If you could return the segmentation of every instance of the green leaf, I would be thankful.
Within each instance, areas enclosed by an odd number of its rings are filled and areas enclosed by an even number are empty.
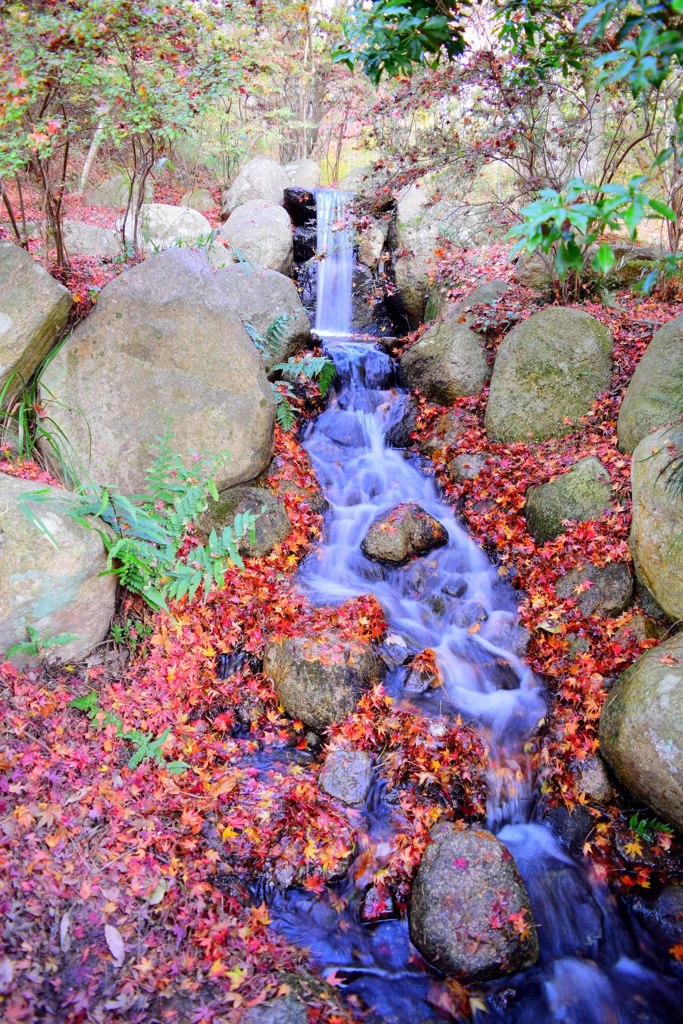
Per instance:
[[[609,273],[615,262],[615,256],[611,247],[607,242],[602,242],[592,261],[592,269],[603,276]]]

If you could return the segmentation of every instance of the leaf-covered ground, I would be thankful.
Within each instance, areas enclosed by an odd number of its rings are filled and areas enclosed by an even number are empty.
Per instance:
[[[291,436],[278,431],[272,486],[284,497],[293,526],[290,537],[271,554],[227,575],[226,587],[203,604],[178,607],[175,619],[151,615],[130,599],[123,600],[117,623],[127,644],[105,644],[86,665],[50,674],[2,668],[0,678],[0,1013],[8,1022],[236,1022],[246,1008],[291,989],[303,993],[312,1023],[361,1020],[360,1008],[338,1003],[334,988],[308,973],[304,956],[275,937],[255,881],[265,878],[276,886],[294,882],[317,893],[351,866],[358,886],[368,890],[363,912],[369,921],[403,908],[431,825],[443,815],[476,819],[484,812],[486,753],[475,733],[464,723],[424,719],[377,688],[367,693],[349,719],[332,730],[327,742],[375,751],[388,787],[393,789],[391,844],[374,844],[363,834],[358,813],[322,793],[317,784],[322,752],[300,723],[286,720],[259,666],[266,635],[318,632],[335,625],[344,636],[380,640],[385,630],[381,610],[370,596],[334,609],[312,609],[295,589],[294,571],[323,528],[313,500],[317,488],[305,453]],[[481,428],[486,395],[456,403],[468,418],[468,433],[434,455],[435,472],[474,536],[494,555],[499,571],[522,590],[521,618],[531,634],[529,661],[545,678],[551,698],[547,720],[532,751],[547,801],[574,806],[578,800],[572,768],[597,749],[597,725],[606,683],[654,642],[634,627],[638,604],[618,619],[584,618],[573,598],[561,601],[554,592],[557,579],[576,565],[629,560],[629,458],[617,451],[615,424],[620,397],[654,329],[683,308],[620,295],[612,307],[584,303],[616,336],[613,387],[570,436],[547,444],[491,445]],[[527,533],[522,511],[526,489],[590,453],[608,467],[615,488],[612,509],[594,523],[576,526],[540,548]],[[587,806],[595,825],[584,850],[598,873],[627,888],[651,887],[680,874],[680,858],[668,833],[639,837],[628,825],[634,809],[617,800],[612,806]],[[439,273],[461,294],[485,277],[510,276],[506,251],[493,249],[484,258],[443,250]],[[538,307],[537,294],[516,287],[495,306],[476,309],[492,355],[503,333]],[[150,759],[131,769],[132,746],[102,719],[106,713],[155,737],[172,730],[163,750],[166,761],[184,761],[191,767],[177,776]],[[448,461],[460,451],[481,451],[489,457],[478,479],[453,485],[446,472]],[[103,715],[94,722],[68,704],[95,689]],[[48,482],[38,467],[4,462],[1,469]],[[421,438],[444,411],[421,403]]]

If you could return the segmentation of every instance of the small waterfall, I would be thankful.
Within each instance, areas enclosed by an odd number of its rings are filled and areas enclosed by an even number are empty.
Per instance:
[[[316,193],[317,225],[317,250],[321,257],[318,269],[315,330],[320,337],[345,337],[351,333],[352,286],[353,266],[353,230],[351,222],[351,194],[328,189],[317,189]]]
[[[422,695],[406,692],[407,666],[395,666],[383,681],[392,697],[411,701],[426,714],[456,714],[477,727],[489,747],[487,825],[510,851],[527,886],[542,949],[538,964],[524,972],[481,985],[488,1007],[474,1013],[475,1024],[668,1024],[681,1019],[681,984],[654,941],[632,926],[613,895],[563,850],[549,828],[534,821],[534,782],[524,748],[546,710],[541,685],[516,651],[517,603],[513,592],[455,518],[417,458],[391,447],[386,436],[402,412],[392,359],[378,348],[348,337],[353,244],[347,223],[348,197],[329,191],[318,192],[318,245],[329,255],[319,264],[317,326],[338,374],[328,407],[308,425],[304,442],[330,507],[323,540],[311,553],[300,570],[299,584],[313,603],[331,605],[371,592],[381,604],[392,633],[399,634],[413,654],[427,647],[436,651],[443,685]],[[269,910],[276,929],[292,943],[305,948],[322,971],[334,971],[346,993],[369,1006],[368,1024],[406,1024],[463,1020],[451,1007],[448,982],[427,971],[412,947],[406,919],[364,923],[361,910],[364,893],[362,875],[352,875],[334,888],[335,898],[295,889],[274,897]],[[398,568],[367,560],[359,546],[372,520],[398,502],[415,501],[447,529],[449,544]],[[390,848],[395,836],[391,804],[377,785],[355,819],[370,845]]]

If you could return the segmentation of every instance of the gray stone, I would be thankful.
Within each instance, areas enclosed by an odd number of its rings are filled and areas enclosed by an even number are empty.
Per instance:
[[[134,240],[134,222],[130,214],[126,222],[125,235],[128,242],[134,244],[148,252],[154,252],[166,248],[191,246],[207,242],[212,231],[210,222],[198,211],[182,206],[176,206],[165,204],[143,204],[139,215],[137,240]],[[116,226],[120,231],[123,227],[123,222],[120,218]]]
[[[553,278],[553,256],[537,251],[533,253],[522,253],[516,261],[515,276],[517,283],[523,286],[541,290],[549,288]]]
[[[367,752],[359,750],[349,750],[342,748],[336,748],[329,751],[325,760],[319,779],[320,788],[326,793],[347,805],[363,804],[369,790],[372,777],[372,758]]]
[[[120,234],[114,230],[80,222],[65,220],[63,224],[63,234],[64,242],[67,252],[72,255],[85,255],[112,260],[122,256],[123,247]]]
[[[616,616],[625,610],[630,603],[633,595],[633,581],[629,567],[624,563],[612,563],[601,569],[594,565],[589,565],[579,569],[572,570],[558,580],[555,586],[556,594],[563,599],[575,597],[579,608],[585,616],[595,615]],[[589,589],[576,591],[586,583],[590,584]]]
[[[272,681],[279,699],[287,713],[318,732],[323,732],[331,723],[341,721],[351,713],[365,688],[381,679],[386,669],[371,645],[357,640],[349,640],[331,629],[317,635],[269,640],[263,655],[263,673]]]
[[[417,443],[418,452],[428,457],[432,457],[434,453],[454,445],[467,430],[467,426],[464,415],[459,409],[449,409],[437,419],[428,435],[420,437]]]
[[[645,587],[668,617],[675,621],[683,619],[683,493],[678,483],[672,477],[673,471],[681,465],[683,445],[683,429],[677,432],[663,429],[647,436],[637,447],[632,458],[632,482],[633,506],[630,545],[638,580]]]
[[[121,210],[126,210],[130,189],[130,178],[124,173],[118,173],[104,180],[87,194],[84,199],[85,205],[94,206],[112,207]],[[154,190],[153,184],[149,178],[145,181],[144,194],[144,201],[150,204],[153,200]],[[132,204],[133,206],[139,193],[139,185],[136,181]]]
[[[67,496],[60,489],[0,473],[0,505],[2,512],[0,523],[0,658],[14,643],[28,641],[27,627],[32,627],[46,646],[45,658],[49,663],[61,665],[79,661],[106,636],[114,611],[117,579],[112,575],[100,575],[106,571],[107,556],[98,528],[90,529],[67,515],[60,509],[60,500]],[[22,507],[24,503],[42,521],[53,542],[26,517]],[[39,659],[30,655],[17,654],[11,660],[22,666],[33,664]],[[30,502],[29,495],[49,490],[52,500]],[[49,642],[61,634],[71,634],[73,639],[64,644],[49,646]],[[101,522],[93,520],[93,526],[104,528]]]
[[[589,412],[596,398],[610,384],[612,337],[608,329],[584,311],[566,308],[548,307],[533,315],[510,332],[501,343],[494,365],[485,421],[488,436],[498,442],[525,440],[529,437],[540,440],[563,436],[576,428],[578,420]]]
[[[292,229],[289,217],[282,206],[263,200],[252,200],[237,207],[219,231],[216,241],[219,245],[223,242],[227,243],[235,255],[246,262],[288,274],[291,268],[293,255]]]
[[[318,163],[311,159],[303,159],[287,163],[284,168],[288,181],[290,187],[312,190],[316,188],[320,182],[320,167]]]
[[[479,982],[514,973],[534,964],[538,958],[539,948],[527,892],[509,852],[491,833],[475,827],[462,828],[449,824],[439,824],[431,832],[432,841],[423,855],[412,889],[409,913],[410,936],[415,946],[434,967],[465,982]],[[523,935],[514,926],[514,920],[528,925]]]
[[[372,164],[367,164],[353,168],[339,181],[338,186],[340,191],[356,193],[371,187],[374,168]]]
[[[382,255],[387,237],[389,225],[387,221],[373,221],[359,232],[358,241],[358,260],[372,270],[376,268]]]
[[[455,318],[470,327],[476,318],[472,311],[474,305],[485,304],[494,306],[500,298],[510,290],[511,285],[507,281],[499,279],[493,279],[477,286],[474,290],[464,297],[456,301],[450,301],[446,292],[442,287],[434,286],[430,292],[425,313],[426,319],[431,320],[442,314],[447,319]]]
[[[419,412],[417,405],[411,396],[403,394],[398,398],[391,411],[392,421],[386,432],[385,437],[387,446],[398,448],[409,448],[412,443],[412,435],[417,429],[417,420]]]
[[[0,387],[4,386],[11,375],[15,374],[10,390],[19,392],[23,382],[28,381],[57,340],[64,329],[72,304],[72,299],[68,290],[56,281],[32,259],[26,251],[13,243],[0,241]]]
[[[421,392],[428,401],[449,405],[458,397],[478,394],[489,378],[490,370],[479,337],[463,324],[451,319],[434,325],[414,344],[407,349],[400,360],[400,375],[408,386]]]
[[[369,559],[401,566],[414,557],[423,555],[434,549],[445,545],[448,541],[448,534],[444,526],[426,512],[418,503],[400,503],[387,512],[381,514],[374,520],[361,544],[361,550]]]
[[[654,334],[634,373],[619,410],[618,425],[619,448],[623,451],[631,453],[644,438],[655,430],[679,419],[683,411],[681,395],[681,382],[683,378],[683,314],[670,321]]]
[[[277,342],[273,341],[270,349],[263,359],[268,372],[277,363],[284,362],[311,342],[310,323],[294,282],[283,274],[261,267],[250,268],[236,264],[215,274],[215,281],[222,291],[230,307],[243,323],[251,326],[264,340],[268,341],[268,331],[278,320],[280,324],[277,336]]]
[[[196,188],[185,193],[181,200],[181,205],[202,213],[210,212],[216,204],[213,197],[208,189],[200,188]]]
[[[282,205],[284,191],[291,183],[284,168],[273,160],[263,157],[256,157],[244,165],[228,190],[223,194],[221,216],[226,219],[240,206],[253,201],[264,201],[270,204]]]
[[[200,524],[202,532],[208,533],[213,526],[218,531],[227,524],[231,524],[234,516],[251,511],[257,516],[253,540],[248,536],[240,541],[238,549],[242,555],[250,558],[266,556],[291,533],[291,522],[281,499],[265,488],[249,486],[237,486],[221,492],[218,501],[211,501],[210,506]]]
[[[448,473],[451,480],[457,482],[464,480],[472,480],[477,478],[481,473],[487,461],[487,455],[476,453],[470,454],[462,454],[457,456],[448,463]]]
[[[613,801],[615,795],[604,765],[600,757],[596,756],[578,762],[573,772],[577,791],[592,802],[600,804],[608,804]]]
[[[525,507],[525,515],[529,531],[540,544],[564,532],[563,521],[587,521],[597,517],[610,506],[612,493],[609,475],[604,466],[594,457],[587,457],[574,464],[568,472],[545,484],[529,488]]]
[[[290,994],[266,1001],[259,1005],[247,1009],[241,1019],[243,1024],[307,1024],[308,1017],[305,1004],[294,994]]]
[[[679,633],[643,654],[633,666],[620,678],[611,691],[602,709],[599,734],[601,752],[622,784],[663,818],[679,829],[683,829],[683,634]]]
[[[271,456],[275,408],[272,392],[257,352],[217,284],[205,255],[188,250],[166,250],[127,271],[104,287],[94,312],[76,330],[49,365],[42,382],[58,401],[51,403],[51,414],[93,479],[127,494],[143,492],[151,458],[150,447],[171,422],[176,450],[185,458],[196,452],[207,455],[228,450],[229,458],[215,475],[218,490],[255,477],[267,465]]]

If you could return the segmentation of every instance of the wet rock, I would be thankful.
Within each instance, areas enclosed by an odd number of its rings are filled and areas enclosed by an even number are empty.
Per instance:
[[[385,437],[387,446],[404,449],[409,448],[412,442],[412,435],[417,429],[418,407],[410,396],[404,394],[399,397],[392,411],[393,422],[386,432]]]
[[[613,563],[601,568],[591,565],[571,571],[557,581],[555,588],[557,596],[563,599],[575,597],[579,608],[585,616],[598,614],[610,617],[618,615],[626,609],[631,601],[633,593],[633,581],[629,566],[624,563]],[[590,584],[589,589],[577,591],[585,584]]]
[[[362,422],[354,412],[347,412],[343,410],[330,410],[324,418],[319,421],[319,429],[331,440],[346,447],[362,447],[367,443]]]
[[[475,827],[459,829],[451,824],[442,824],[431,830],[432,842],[423,855],[412,889],[409,913],[410,936],[415,946],[433,966],[466,982],[478,982],[514,973],[535,963],[540,952],[527,892],[508,850],[490,833]],[[524,934],[514,927],[515,922],[527,925],[528,931]]]
[[[294,994],[290,994],[269,1000],[257,1006],[247,1009],[242,1018],[243,1024],[307,1024],[308,1017],[305,1003]]]
[[[577,804],[571,812],[565,805],[561,804],[547,809],[543,816],[544,820],[551,828],[566,849],[573,855],[580,855],[587,838],[594,828],[594,820],[586,807]]]
[[[293,243],[293,261],[300,264],[312,259],[315,255],[317,250],[317,230],[315,226],[306,226],[302,227],[295,227],[292,235]]]
[[[440,685],[442,680],[435,653],[430,647],[416,655],[411,664],[403,686],[404,692],[413,695],[420,695]]]
[[[291,279],[276,271],[262,267],[249,268],[235,264],[227,268],[217,271],[214,278],[231,310],[239,317],[243,324],[248,325],[268,343],[268,333],[273,324],[278,323],[277,337],[271,341],[271,349],[262,356],[266,370],[270,371],[273,365],[283,362],[311,343],[311,334],[309,321],[295,285]]]
[[[272,681],[279,698],[287,713],[320,733],[334,722],[342,720],[352,712],[360,695],[366,687],[382,678],[385,667],[370,644],[345,639],[332,629],[315,636],[305,637],[293,637],[269,641],[266,646],[263,661],[263,673]]]
[[[287,275],[290,271],[293,257],[292,231],[289,217],[281,206],[261,199],[257,199],[238,206],[230,215],[219,231],[215,241],[219,244],[224,241],[240,258],[253,264],[271,269]]]
[[[293,224],[297,227],[311,225],[315,226],[316,216],[316,205],[315,194],[311,189],[290,186],[284,189],[283,200],[283,205]]]
[[[448,320],[434,325],[414,344],[409,347],[400,360],[400,375],[406,385],[421,392],[427,400],[450,406],[457,397],[479,394],[491,374],[479,336],[455,320]]]
[[[459,482],[463,480],[471,480],[475,479],[479,476],[487,461],[487,456],[483,454],[474,453],[458,455],[448,463],[448,473],[451,480],[455,482]]]
[[[230,187],[222,196],[221,218],[226,220],[236,208],[252,201],[264,201],[270,204],[282,205],[284,196],[284,190],[291,184],[284,168],[274,161],[264,157],[258,157],[247,162],[241,169]]]
[[[448,543],[448,534],[446,529],[417,503],[400,503],[389,511],[378,516],[371,525],[361,545],[361,550],[370,559],[395,565],[403,565],[412,558],[425,554]]]
[[[362,804],[365,799],[370,787],[372,776],[372,758],[366,751],[337,748],[329,751],[319,778],[320,788],[329,795],[348,805]]]
[[[679,633],[644,654],[616,683],[602,709],[599,735],[602,754],[622,784],[678,829],[683,829],[683,634]]]
[[[662,947],[669,948],[683,942],[683,884],[669,884],[664,887],[659,895],[653,900],[642,899],[637,902],[636,909],[645,922],[649,930],[658,941]]]
[[[597,757],[590,757],[583,761],[578,762],[574,770],[575,785],[578,793],[583,794],[589,801],[600,804],[609,804],[614,798],[614,790],[610,782],[604,765],[601,759]]]
[[[220,492],[218,502],[213,501],[200,523],[200,530],[208,533],[213,526],[219,532],[226,525],[231,524],[235,516],[250,511],[257,516],[253,540],[248,536],[241,540],[238,546],[240,553],[246,557],[263,557],[284,541],[291,531],[292,526],[284,504],[281,499],[265,488],[249,486],[239,486]]]
[[[469,629],[475,625],[484,623],[488,619],[488,614],[484,606],[478,601],[472,600],[470,601],[463,601],[459,603],[452,616],[453,624],[460,628]]]
[[[387,663],[389,667],[394,667],[402,665],[411,659],[411,652],[405,640],[397,634],[389,634],[380,647],[380,654]]]
[[[217,285],[206,257],[187,248],[160,252],[121,274],[103,288],[93,313],[75,329],[42,376],[42,383],[58,401],[50,401],[51,415],[94,480],[126,494],[143,492],[147,485],[146,476],[151,460],[150,448],[172,418],[173,446],[185,459],[195,452],[210,454],[228,450],[230,456],[215,474],[218,490],[253,478],[270,462],[276,404],[260,357]]]
[[[442,589],[444,594],[454,598],[461,598],[467,589],[467,582],[463,577],[453,576]]]
[[[89,529],[60,510],[60,499],[66,495],[60,489],[0,473],[0,648],[1,661],[11,646],[29,640],[28,627],[35,629],[40,641],[46,646],[45,655],[47,661],[56,666],[79,661],[107,635],[114,611],[117,584],[114,576],[106,574],[107,556],[98,528],[103,527],[100,520],[92,520],[93,528]],[[37,491],[48,491],[51,501],[30,503],[28,507],[49,529],[52,541],[40,533],[24,512],[28,496]],[[38,664],[39,656],[15,654],[11,660],[21,667]],[[49,643],[61,634],[71,635],[70,641],[50,647]]]
[[[580,417],[587,414],[598,395],[609,386],[612,366],[611,354],[613,339],[608,329],[584,311],[565,308],[549,307],[538,312],[516,327],[504,338],[495,360],[485,421],[488,437],[499,442],[526,440],[529,436],[539,440],[563,436],[573,430]]]
[[[656,332],[641,359],[630,382],[619,411],[618,424],[619,447],[622,451],[632,452],[647,435],[679,418],[681,413],[680,396],[680,381],[683,377],[683,314],[665,324]]]
[[[559,535],[564,530],[563,521],[587,521],[597,517],[610,506],[612,493],[609,473],[595,457],[587,457],[576,462],[568,472],[543,485],[528,488],[525,515],[529,531],[540,544]]]
[[[212,210],[216,203],[210,191],[204,188],[197,188],[188,191],[183,196],[181,200],[181,205],[197,211],[201,213],[206,213]]]
[[[630,546],[638,579],[669,618],[675,621],[683,618],[683,496],[672,477],[673,468],[681,463],[680,451],[683,446],[683,430],[674,435],[670,430],[662,429],[646,437],[637,447],[633,455],[631,473],[632,481],[633,507]]]
[[[449,409],[437,419],[429,435],[419,440],[418,445],[419,453],[431,458],[435,452],[455,444],[467,429],[464,414],[456,409]]]
[[[13,391],[20,390],[22,380],[27,381],[53,346],[64,328],[72,305],[72,299],[68,290],[54,279],[20,246],[0,240],[0,387],[15,373],[16,387],[10,386]]]
[[[351,313],[351,326],[353,331],[363,334],[372,332],[376,314],[377,300],[375,295],[376,285],[372,272],[362,264],[356,264],[353,269],[352,278]]]
[[[481,636],[490,643],[514,654],[519,657],[525,657],[531,637],[528,630],[520,625],[516,613],[499,610],[492,612],[486,622],[482,627]]]

